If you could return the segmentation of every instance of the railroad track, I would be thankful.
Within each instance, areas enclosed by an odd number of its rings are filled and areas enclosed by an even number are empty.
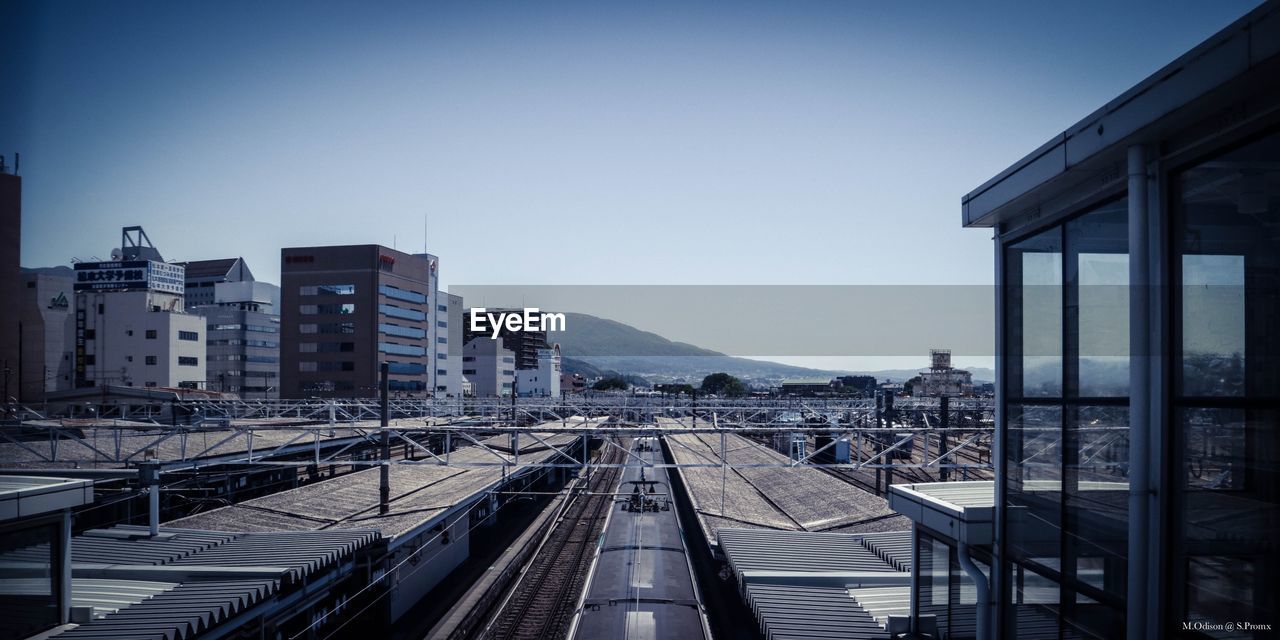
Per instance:
[[[574,497],[537,552],[483,637],[494,640],[510,640],[563,638],[571,621],[579,594],[584,586],[586,572],[613,501],[612,492],[622,471],[619,467],[594,470],[587,484],[587,492]],[[618,463],[623,462],[623,452],[610,446],[601,462]]]

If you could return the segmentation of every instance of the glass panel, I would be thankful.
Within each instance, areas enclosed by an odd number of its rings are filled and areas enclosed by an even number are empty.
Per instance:
[[[1014,564],[1010,572],[1011,578],[1012,603],[1007,609],[1008,613],[1005,637],[1027,640],[1059,640],[1058,607],[1060,595],[1058,585],[1051,580],[1021,565]]]
[[[0,531],[0,555],[4,560],[0,565],[0,589],[4,590],[0,598],[0,638],[21,638],[58,624],[59,618],[57,582],[54,571],[54,541],[58,535],[58,526],[51,524]]]
[[[1006,251],[1006,278],[1007,386],[1010,397],[1056,397],[1062,395],[1062,245],[1060,228],[1055,228],[1010,246]]]
[[[1276,338],[1280,315],[1280,135],[1273,135],[1182,172],[1176,179],[1182,224],[1173,237],[1180,243],[1181,293],[1182,396],[1236,396],[1245,395],[1277,397],[1280,380],[1280,341]]]
[[[935,616],[939,630],[946,630],[950,597],[949,588],[950,547],[944,543],[934,539],[928,535],[920,534],[918,554],[921,561],[920,572],[920,585],[918,609],[921,616]]]
[[[1066,244],[1071,256],[1068,276],[1069,298],[1073,304],[1069,316],[1074,315],[1074,323],[1069,323],[1076,361],[1067,370],[1075,372],[1073,381],[1074,395],[1084,397],[1124,396],[1129,392],[1129,277],[1127,199],[1107,204],[1066,224]]]
[[[1008,410],[1007,429],[1007,545],[1013,556],[1035,561],[1055,570],[1059,567],[1061,514],[1062,446],[1062,409],[1057,406],[1011,405]]]
[[[1280,135],[1272,135],[1181,172],[1174,181],[1179,206],[1172,235],[1179,250],[1174,267],[1181,271],[1174,318],[1178,321],[1176,387],[1182,406],[1174,416],[1173,520],[1171,596],[1177,601],[1166,624],[1176,629],[1186,625],[1206,637],[1229,637],[1225,622],[1273,623],[1280,615],[1276,577],[1280,572],[1280,433],[1280,243]],[[1263,633],[1250,633],[1237,627],[1235,634],[1262,638]]]

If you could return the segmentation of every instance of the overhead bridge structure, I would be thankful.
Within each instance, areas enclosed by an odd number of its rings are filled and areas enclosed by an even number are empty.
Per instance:
[[[0,468],[55,467],[82,469],[122,469],[150,462],[165,472],[213,465],[316,466],[339,463],[356,467],[395,464],[420,465],[573,468],[629,467],[686,468],[815,467],[836,470],[896,469],[989,471],[993,419],[990,399],[821,399],[668,399],[626,396],[566,399],[468,399],[460,401],[389,398],[385,423],[378,399],[266,401],[193,400],[126,409],[104,406],[88,412],[94,417],[56,418],[18,407],[19,420],[0,426]],[[682,449],[688,433],[721,450],[688,449],[667,463],[628,454],[619,461],[582,456],[583,445],[595,439],[612,448],[617,438],[662,438],[674,449]],[[729,456],[728,445],[741,437],[786,454],[757,459]],[[531,446],[555,450],[558,455],[522,460],[519,452]],[[451,453],[462,447],[476,447],[493,455],[455,457]],[[392,448],[398,455],[379,455],[383,448]]]

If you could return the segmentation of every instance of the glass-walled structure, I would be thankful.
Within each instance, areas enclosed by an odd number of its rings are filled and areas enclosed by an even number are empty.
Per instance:
[[[1030,638],[1269,637],[1280,625],[1276,578],[1280,572],[1280,118],[1280,2],[1266,3],[975,190],[962,201],[965,226],[994,228],[996,238],[998,423],[991,595],[995,611],[990,637]],[[921,583],[915,592],[923,615],[927,586]],[[923,563],[935,544],[916,549]]]

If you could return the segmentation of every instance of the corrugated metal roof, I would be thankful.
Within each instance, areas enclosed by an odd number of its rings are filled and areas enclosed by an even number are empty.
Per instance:
[[[896,572],[908,570],[895,565],[870,548],[862,544],[859,536],[852,534],[773,531],[753,529],[721,529],[718,533],[720,546],[737,575],[747,571],[782,572],[830,572],[839,571],[862,572]]]
[[[886,586],[878,587],[851,588],[847,591],[858,603],[882,628],[886,627],[888,616],[910,616],[910,610],[911,586]]]
[[[202,581],[185,583],[172,590],[165,592],[94,621],[63,632],[57,637],[71,639],[85,638],[94,639],[119,638],[169,640],[181,640],[201,634],[252,607],[275,593],[277,586],[276,581],[268,579],[250,580]]]
[[[860,543],[884,560],[901,571],[912,571],[912,531],[896,531],[885,533],[863,534],[860,538]]]
[[[286,581],[298,581],[350,555],[360,548],[373,542],[379,535],[373,531],[335,531],[252,533],[241,535],[222,544],[195,553],[173,564],[182,566],[256,567],[269,566],[287,568]],[[166,529],[164,531],[184,531]]]
[[[813,640],[825,638],[842,639],[887,638],[887,634],[844,588],[761,584],[749,584],[746,588],[747,601],[759,623],[761,632],[766,640]]]
[[[110,529],[95,529],[84,532],[73,539],[71,550],[73,564],[132,564],[157,565],[170,563],[199,551],[230,541],[238,535],[234,533],[199,531],[175,531],[176,535],[152,539],[147,536],[148,530],[144,527],[123,525]],[[48,557],[48,543],[4,553],[5,560],[36,561]]]
[[[376,531],[351,530],[308,532],[238,533],[162,528],[158,538],[148,538],[144,527],[123,526],[93,531],[73,538],[73,603],[93,607],[100,618],[59,635],[68,638],[158,638],[180,640],[200,634],[259,603],[313,573],[328,569],[380,537]],[[174,583],[149,579],[152,575],[174,576]],[[33,553],[30,549],[4,556],[8,560]]]
[[[179,583],[167,582],[111,579],[73,578],[72,585],[72,607],[90,607],[94,618],[100,618],[164,592],[178,587]],[[50,582],[47,578],[7,578],[0,582],[0,598],[9,598],[14,596],[48,594],[50,589]]]

